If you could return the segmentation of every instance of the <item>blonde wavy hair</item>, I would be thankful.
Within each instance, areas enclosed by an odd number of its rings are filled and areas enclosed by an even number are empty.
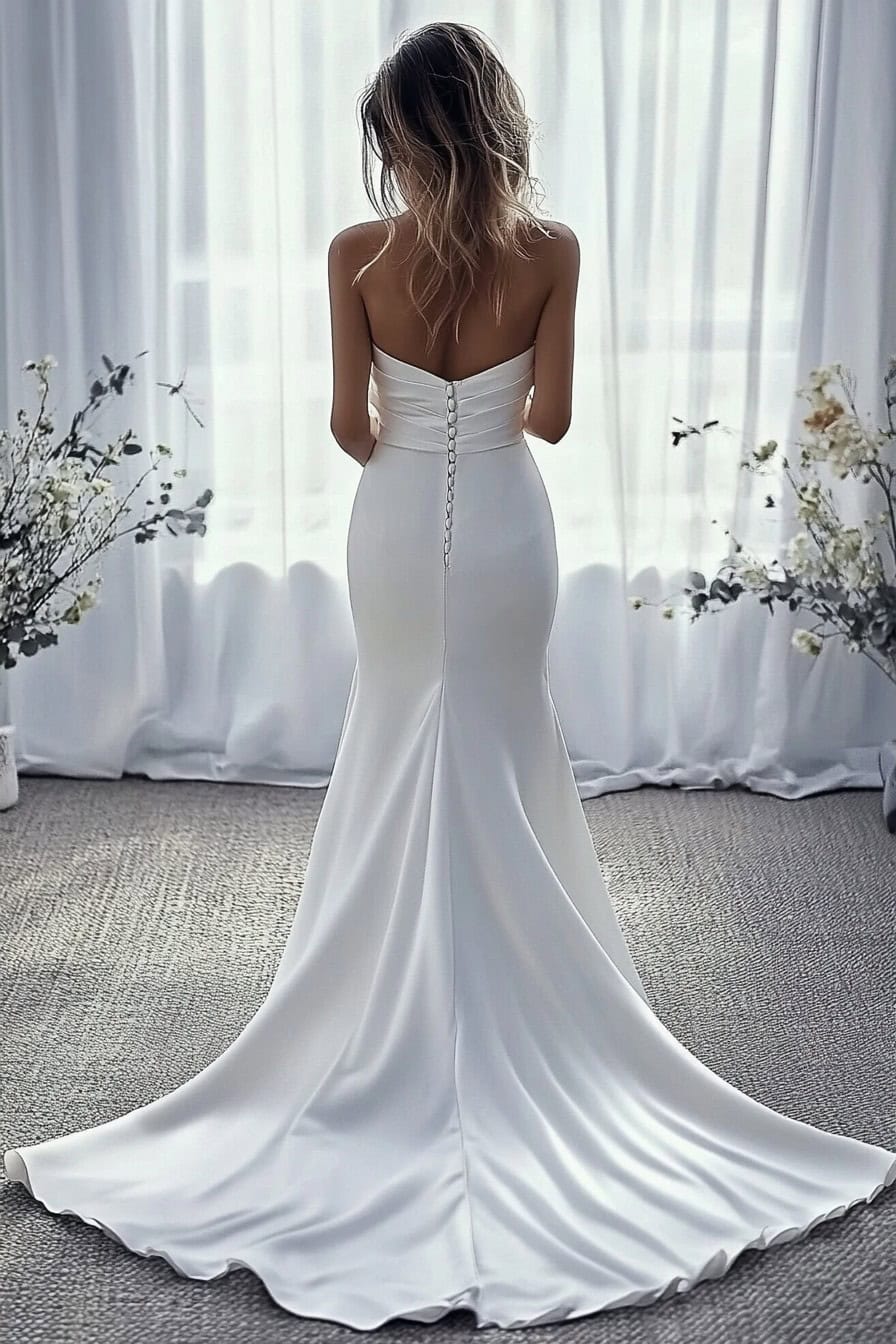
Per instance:
[[[494,262],[488,294],[499,325],[513,256],[529,257],[518,240],[527,219],[547,236],[551,233],[529,207],[544,198],[529,170],[529,148],[535,124],[525,113],[521,92],[484,34],[472,26],[451,22],[432,22],[398,39],[394,53],[385,59],[360,96],[363,173],[366,195],[387,226],[387,237],[377,254],[356,273],[355,282],[392,247],[398,230],[393,216],[403,198],[415,221],[416,237],[409,255],[408,297],[429,330],[428,349],[452,310],[456,313],[455,340],[459,340],[459,319],[484,269]],[[426,311],[436,294],[446,288],[449,296],[431,326]],[[374,191],[373,156],[381,161],[379,195]]]

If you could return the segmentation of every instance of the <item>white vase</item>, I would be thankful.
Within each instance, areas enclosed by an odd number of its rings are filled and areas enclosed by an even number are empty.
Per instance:
[[[15,729],[13,725],[0,725],[0,811],[10,808],[19,800],[18,781],[15,756]]]

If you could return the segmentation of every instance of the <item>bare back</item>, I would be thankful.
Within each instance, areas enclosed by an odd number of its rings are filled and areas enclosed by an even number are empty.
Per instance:
[[[485,274],[462,312],[459,327],[460,340],[455,342],[453,317],[441,326],[433,349],[427,349],[428,330],[422,317],[411,305],[407,295],[408,266],[406,261],[413,235],[413,221],[409,215],[398,217],[396,242],[388,254],[365,272],[358,284],[373,345],[396,358],[448,380],[466,378],[504,362],[535,345],[534,393],[527,427],[539,436],[556,442],[567,430],[571,415],[574,321],[579,262],[578,242],[569,227],[552,220],[543,221],[554,236],[547,238],[532,226],[525,244],[529,259],[514,256],[499,326],[488,296],[492,274]],[[385,241],[386,227],[381,220],[358,226],[358,265],[369,262]],[[438,309],[439,296],[435,298],[429,312]]]

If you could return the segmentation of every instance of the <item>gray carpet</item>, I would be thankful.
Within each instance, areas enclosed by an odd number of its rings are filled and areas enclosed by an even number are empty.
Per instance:
[[[77,780],[24,776],[19,806],[0,815],[0,1084],[0,1147],[25,1144],[112,1118],[173,1088],[222,1052],[264,997],[292,919],[323,791],[240,785]],[[585,802],[586,815],[619,916],[656,1012],[682,1042],[725,1079],[776,1109],[825,1128],[896,1148],[896,840],[882,827],[879,792],[849,791],[789,802],[736,790],[704,792],[645,788]],[[273,1303],[258,1280],[245,1269],[208,1283],[182,1279],[163,1260],[140,1258],[73,1217],[50,1215],[17,1184],[0,1185],[0,1338],[4,1344],[144,1344],[268,1344],[360,1336],[339,1324],[291,1316]],[[505,1333],[515,1339],[616,1344],[802,1344],[879,1344],[896,1339],[896,1197],[895,1186],[796,1243],[742,1254],[726,1276],[663,1302],[600,1313],[568,1323]],[[434,1326],[387,1323],[378,1336],[428,1342],[499,1334],[473,1330],[473,1314],[458,1311]]]

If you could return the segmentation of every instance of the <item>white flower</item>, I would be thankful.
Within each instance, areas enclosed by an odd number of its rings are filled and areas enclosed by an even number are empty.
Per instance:
[[[769,575],[766,566],[761,562],[751,557],[744,552],[738,552],[730,560],[731,567],[744,586],[752,590],[763,590],[769,582]]]
[[[811,550],[812,540],[808,533],[804,531],[798,533],[789,541],[786,552],[789,568],[800,574],[809,575],[814,572],[816,565],[816,556]]]
[[[674,607],[668,605],[663,607],[662,612],[662,617],[665,619],[671,619],[674,617],[675,611]]]
[[[866,427],[836,399],[821,397],[816,403],[811,414],[802,421],[809,434],[809,442],[803,447],[803,464],[813,461],[827,462],[836,476],[842,479],[852,470],[864,463],[876,462],[880,459],[882,444],[879,433]]]
[[[815,634],[803,628],[800,628],[794,631],[791,642],[794,648],[804,653],[816,656],[820,653],[823,646],[823,640]]]
[[[58,479],[50,479],[48,482],[48,490],[51,498],[56,502],[63,502],[67,501],[79,493],[78,488],[72,482]]]
[[[769,576],[766,570],[760,566],[754,565],[746,565],[739,571],[741,580],[747,588],[758,590],[764,589],[767,585]]]
[[[771,439],[759,446],[753,453],[758,462],[764,462],[772,456],[778,447],[777,441]]]
[[[639,596],[632,596],[628,599],[632,608],[636,610],[644,605],[644,599]]]
[[[836,362],[830,365],[816,367],[810,371],[807,382],[804,386],[798,389],[798,394],[806,394],[812,392],[822,392],[826,384],[839,378],[842,365]]]
[[[862,546],[862,535],[858,528],[842,527],[838,533],[834,535],[832,549],[839,558],[849,560],[857,558],[861,552]]]

